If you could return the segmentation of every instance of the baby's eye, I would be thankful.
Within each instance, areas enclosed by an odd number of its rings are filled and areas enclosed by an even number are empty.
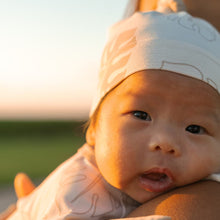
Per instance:
[[[201,134],[205,133],[205,129],[202,127],[198,125],[189,125],[185,130],[191,133],[196,134]]]
[[[145,112],[141,111],[133,111],[132,114],[136,117],[142,120],[151,121],[151,118],[149,114]]]

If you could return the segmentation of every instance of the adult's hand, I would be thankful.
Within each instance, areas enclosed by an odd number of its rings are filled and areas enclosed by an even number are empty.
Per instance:
[[[16,194],[18,198],[21,198],[30,194],[35,188],[35,186],[27,175],[23,173],[18,173],[15,178],[14,182],[14,186]],[[16,206],[17,205],[13,204],[9,206],[7,210],[0,214],[0,220],[5,220],[16,210]]]

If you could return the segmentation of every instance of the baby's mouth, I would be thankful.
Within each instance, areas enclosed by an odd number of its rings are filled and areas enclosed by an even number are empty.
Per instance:
[[[172,175],[170,171],[166,169],[162,168],[154,168],[140,175],[140,186],[146,190],[147,191],[159,193],[164,192],[172,188],[174,184]]]

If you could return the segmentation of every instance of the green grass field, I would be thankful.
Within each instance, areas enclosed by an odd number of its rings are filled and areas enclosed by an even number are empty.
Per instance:
[[[84,142],[84,138],[82,132],[82,123],[70,121],[61,121],[63,122],[56,121],[48,122],[44,121],[28,122],[0,122],[0,185],[12,183],[15,175],[19,172],[25,172],[33,179],[45,178],[53,169],[57,167],[60,163],[68,158],[76,152],[78,147],[80,147]]]

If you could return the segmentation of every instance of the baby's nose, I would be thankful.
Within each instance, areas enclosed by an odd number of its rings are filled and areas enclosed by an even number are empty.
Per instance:
[[[166,133],[162,134],[160,133],[151,138],[151,139],[149,143],[149,150],[153,152],[160,152],[166,154],[174,155],[175,156],[179,156],[181,152],[180,151],[180,147],[178,141],[176,141],[176,139],[175,135],[170,135]]]
[[[150,150],[153,151],[161,151],[165,153],[172,154],[173,154],[173,155],[177,153],[177,150],[173,147],[169,145],[163,144],[155,144],[157,145],[150,146]]]

